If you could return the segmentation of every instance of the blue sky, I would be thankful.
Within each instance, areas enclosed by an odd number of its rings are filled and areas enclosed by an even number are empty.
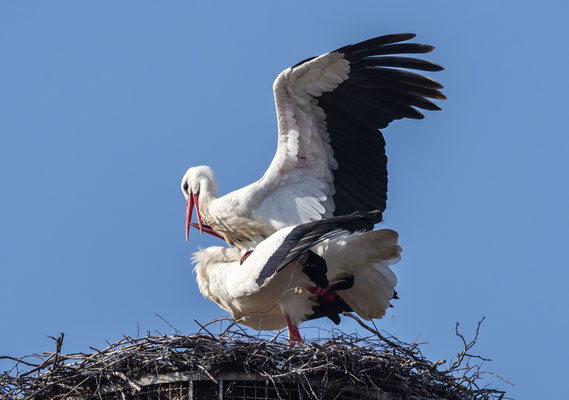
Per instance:
[[[64,352],[86,351],[140,330],[171,331],[154,313],[159,313],[184,332],[191,333],[197,328],[193,320],[207,321],[226,314],[199,294],[188,258],[196,248],[218,242],[193,233],[189,246],[184,243],[184,201],[179,189],[180,180],[188,166],[206,164],[215,169],[222,194],[259,179],[272,158],[276,144],[276,120],[271,88],[277,73],[303,59],[378,35],[396,32],[417,32],[417,40],[438,47],[428,58],[447,69],[431,76],[445,84],[443,112],[428,112],[424,121],[397,121],[385,130],[390,174],[388,207],[384,225],[400,232],[404,260],[394,267],[401,299],[379,325],[404,340],[426,340],[425,351],[430,358],[449,360],[460,347],[453,330],[457,320],[470,335],[479,319],[486,316],[476,351],[494,360],[484,367],[515,383],[516,387],[488,378],[516,399],[563,398],[560,385],[564,376],[563,343],[569,332],[566,247],[569,235],[568,136],[565,115],[569,81],[564,74],[569,58],[566,50],[568,2],[422,1],[336,1],[162,2],[137,0],[116,2],[38,1],[0,3],[0,179],[2,186],[0,201],[0,303],[4,305],[0,325],[0,354],[22,355],[54,348],[49,335],[66,334]],[[340,326],[349,333],[357,328],[348,320]]]

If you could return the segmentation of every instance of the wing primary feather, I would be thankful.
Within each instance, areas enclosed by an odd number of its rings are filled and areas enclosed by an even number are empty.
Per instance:
[[[366,57],[351,65],[351,71],[353,71],[369,67],[394,67],[419,70],[436,72],[444,70],[443,67],[435,63],[425,60],[410,57],[388,56],[382,56],[380,57]]]
[[[444,89],[443,85],[436,81],[428,77],[413,72],[391,68],[377,67],[369,67],[350,72],[350,79],[360,80],[364,79],[375,78],[388,79],[411,84],[427,88],[436,89]]]
[[[378,90],[369,90],[365,91],[359,90],[351,90],[347,85],[337,89],[338,92],[350,98],[348,100],[371,109],[375,112],[381,112],[381,107],[384,102],[392,102],[405,105],[415,106],[424,109],[436,111],[441,109],[439,106],[423,97],[411,94],[388,89]]]
[[[359,51],[366,49],[409,40],[417,36],[413,33],[400,33],[398,34],[393,34],[385,35],[366,40],[358,43],[345,46],[340,48],[334,51],[337,52],[347,54],[352,54]]]
[[[382,46],[366,49],[352,53],[345,53],[350,62],[356,62],[361,59],[368,57],[392,54],[424,54],[432,52],[435,48],[434,46],[416,43],[402,43],[398,44],[393,44]]]
[[[366,89],[393,89],[408,93],[430,98],[441,100],[446,100],[446,96],[438,90],[427,88],[393,80],[373,77],[375,78],[372,78],[350,81],[351,84],[358,87]]]
[[[387,180],[376,180],[375,182],[371,182],[368,180],[360,181],[355,179],[351,181],[350,191],[343,188],[337,193],[341,193],[345,190],[346,193],[357,193],[359,199],[360,197],[362,202],[357,202],[362,210],[371,210],[375,207],[378,207],[378,202],[387,198],[383,193],[387,185]],[[341,175],[343,171],[339,170],[337,174]]]
[[[377,205],[378,201],[376,200],[373,205],[369,203],[369,201],[364,199],[364,198],[356,195],[352,192],[344,188],[338,188],[336,194],[338,199],[343,199],[346,203],[350,204],[352,208],[364,210],[370,209],[370,207]],[[384,208],[385,208],[385,204],[380,204]],[[344,210],[341,212],[345,212],[348,210]]]

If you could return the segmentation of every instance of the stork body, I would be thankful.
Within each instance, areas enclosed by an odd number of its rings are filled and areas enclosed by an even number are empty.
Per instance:
[[[382,318],[394,295],[396,277],[388,266],[398,261],[401,249],[397,244],[398,234],[391,230],[361,232],[358,220],[354,229],[353,219],[358,217],[347,216],[340,220],[333,218],[298,226],[283,228],[258,244],[250,257],[240,264],[241,253],[237,247],[210,247],[194,253],[196,278],[201,293],[253,329],[262,330],[278,329],[288,326],[290,341],[300,340],[297,327],[303,321],[326,316],[338,324],[340,312],[353,311],[365,319]]]
[[[417,109],[440,110],[427,98],[444,99],[439,82],[404,69],[440,71],[443,67],[425,60],[399,56],[403,53],[427,53],[433,50],[432,46],[404,42],[414,37],[414,34],[393,34],[379,37],[344,47],[329,53],[306,60],[282,72],[275,81],[273,86],[278,122],[278,143],[276,153],[264,176],[254,183],[217,199],[217,182],[210,167],[196,167],[188,169],[182,181],[182,190],[187,199],[187,233],[191,224],[191,215],[194,204],[197,210],[199,227],[209,233],[215,233],[241,248],[250,248],[282,228],[334,216],[345,215],[358,211],[385,210],[387,195],[387,162],[384,139],[380,130],[396,119],[407,118],[420,119],[424,117]]]

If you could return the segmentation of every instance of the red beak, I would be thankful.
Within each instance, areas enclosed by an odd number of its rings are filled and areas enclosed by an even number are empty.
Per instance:
[[[201,234],[203,237],[203,224],[200,213],[199,204],[199,193],[195,194],[193,194],[193,200],[195,204],[195,207],[198,220],[199,228]]]
[[[190,193],[187,199],[186,210],[186,241],[188,243],[190,226],[192,226],[192,221],[191,223],[193,209],[195,204],[196,213],[198,220],[200,232],[203,237],[203,223],[201,217],[199,206],[199,194]]]
[[[189,236],[189,232],[191,224],[191,220],[194,203],[194,199],[192,195],[189,195],[187,199],[186,210],[186,242],[188,242]]]
[[[225,240],[225,238],[224,238],[216,232],[208,225],[204,224],[203,226],[203,230],[204,232],[220,239]],[[199,229],[199,225],[195,223],[190,223],[191,226],[197,229]]]

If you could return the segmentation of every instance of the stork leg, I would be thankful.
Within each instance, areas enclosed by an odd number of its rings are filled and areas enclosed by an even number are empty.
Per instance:
[[[297,343],[301,343],[303,342],[302,338],[298,329],[292,322],[288,313],[284,313],[285,319],[287,325],[288,335],[288,342],[290,346],[292,346]]]

